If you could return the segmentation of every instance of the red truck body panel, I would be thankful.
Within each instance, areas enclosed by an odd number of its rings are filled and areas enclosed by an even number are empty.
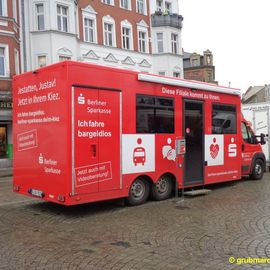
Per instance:
[[[242,163],[241,108],[240,95],[230,93],[234,90],[228,88],[228,92],[203,90],[208,84],[200,84],[203,89],[195,89],[139,80],[136,72],[75,62],[66,61],[15,77],[13,98],[14,102],[14,190],[25,195],[34,196],[53,202],[70,205],[124,197],[128,197],[130,185],[139,175],[145,175],[155,184],[163,174],[170,174],[174,176],[180,188],[241,179]],[[152,97],[161,102],[155,110],[166,120],[169,114],[165,102],[173,102],[173,130],[168,133],[162,132],[137,132],[151,123],[153,115],[145,114],[148,105],[143,104],[141,113],[135,112],[139,96]],[[213,104],[234,105],[236,117],[236,134],[212,134],[212,112]],[[179,138],[186,139],[186,154],[178,156],[175,141]],[[191,154],[197,148],[193,131],[202,133],[198,154]],[[195,172],[197,168],[201,172],[193,178],[192,165]],[[261,151],[259,144],[256,150]],[[194,128],[200,125],[200,129]]]

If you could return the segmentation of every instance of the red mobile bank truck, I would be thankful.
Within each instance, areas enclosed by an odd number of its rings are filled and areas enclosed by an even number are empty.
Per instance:
[[[240,92],[238,90],[214,85],[176,79],[82,63],[66,61],[14,77],[13,109],[14,139],[14,191],[22,194],[41,198],[45,200],[67,205],[71,205],[117,198],[127,198],[129,203],[134,205],[144,203],[149,196],[156,200],[162,200],[169,197],[175,185],[179,188],[190,187],[240,179],[243,175],[251,175],[258,180],[262,177],[265,165],[265,158],[260,145],[247,123],[241,116]]]

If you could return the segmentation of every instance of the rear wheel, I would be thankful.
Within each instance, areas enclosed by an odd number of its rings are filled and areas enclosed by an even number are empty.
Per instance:
[[[138,205],[142,204],[148,199],[149,195],[149,183],[145,180],[144,179],[139,177],[133,182],[130,188],[129,195],[127,199],[127,202],[131,205]]]
[[[251,179],[258,180],[262,179],[264,172],[264,170],[263,161],[259,159],[257,159],[254,164],[251,175],[250,176]]]
[[[160,177],[156,184],[152,186],[151,193],[153,199],[158,201],[168,199],[170,196],[172,192],[172,188],[173,189],[171,177],[168,176],[168,175],[164,175]]]

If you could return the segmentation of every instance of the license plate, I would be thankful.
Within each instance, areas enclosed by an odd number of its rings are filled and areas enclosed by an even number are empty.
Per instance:
[[[39,190],[33,189],[29,189],[29,193],[34,196],[42,198],[45,196],[44,192]]]

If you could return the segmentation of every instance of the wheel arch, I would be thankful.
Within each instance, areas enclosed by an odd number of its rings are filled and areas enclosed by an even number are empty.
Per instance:
[[[146,181],[148,182],[150,189],[151,187],[151,186],[155,184],[162,176],[169,176],[173,182],[173,187],[175,187],[176,183],[176,177],[172,172],[166,171],[168,172],[163,172],[155,179],[150,176],[146,174],[141,174],[134,176],[136,177],[131,178],[133,179],[129,182],[128,189],[136,179],[141,178]]]
[[[260,152],[259,153],[255,153],[252,159],[251,165],[250,168],[250,173],[251,173],[254,167],[256,160],[262,160],[264,169],[264,173],[266,170],[266,159],[264,153]]]
[[[163,176],[167,176],[171,178],[171,180],[175,182],[176,181],[176,177],[173,173],[168,171],[169,172],[164,172],[159,175],[155,182],[156,182]]]
[[[129,183],[128,187],[130,188],[133,182],[135,181],[139,178],[144,179],[142,180],[146,181],[149,185],[150,188],[154,183],[153,179],[148,175],[144,174],[140,174],[138,175],[137,175],[134,177],[132,179]]]

